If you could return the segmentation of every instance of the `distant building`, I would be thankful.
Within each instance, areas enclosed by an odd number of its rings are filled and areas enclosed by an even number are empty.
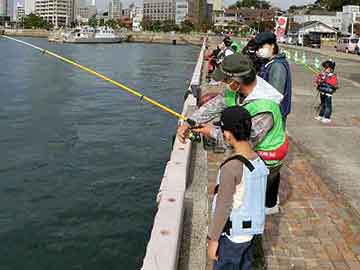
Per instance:
[[[345,34],[349,34],[350,33],[349,29],[353,22],[354,18],[360,17],[360,6],[352,5],[344,6],[342,12],[333,12],[313,10],[312,11],[306,10],[300,14],[290,15],[294,22],[301,24],[311,21],[318,21],[323,23]]]
[[[97,11],[96,6],[90,5],[89,6],[81,7],[78,8],[78,13],[77,20],[81,21],[86,22],[92,17],[97,14]]]
[[[120,0],[110,0],[109,5],[109,19],[114,19],[116,20],[121,18],[122,16],[122,4]]]
[[[321,40],[336,40],[337,36],[338,30],[332,27],[321,22],[315,21],[309,21],[297,26],[296,28],[291,28],[291,32],[287,33],[291,36],[297,35],[301,38],[303,35],[311,33],[319,33],[321,38]]]
[[[186,19],[187,19],[188,14],[189,10],[188,1],[186,0],[176,0],[175,9],[175,23],[179,25]]]
[[[138,32],[142,31],[142,27],[141,25],[143,18],[143,8],[141,7],[132,6],[131,8],[130,17],[131,21],[132,19],[132,31],[137,32]]]
[[[4,17],[7,16],[7,0],[0,0],[0,16]]]
[[[130,8],[126,8],[122,9],[122,15],[123,17],[127,17],[130,18],[131,10]]]
[[[222,0],[213,0],[212,5],[213,3],[213,11],[216,12],[222,12],[224,8],[224,1]]]
[[[241,24],[247,25],[251,25],[263,21],[274,21],[275,11],[271,9],[261,9],[245,8],[237,9],[224,9],[222,13],[218,12],[219,13],[214,14],[214,21],[215,26],[219,26],[226,27],[230,23],[235,22]]]
[[[173,0],[144,0],[143,9],[144,19],[145,17],[153,21],[175,21],[175,1]]]
[[[25,15],[25,11],[24,6],[19,3],[17,3],[16,12],[16,19],[17,23],[18,21],[22,21],[21,20]]]
[[[193,23],[196,28],[200,28],[201,25],[206,22],[208,16],[207,14],[208,8],[207,1],[205,0],[188,0],[188,19]]]
[[[9,16],[11,21],[16,21],[16,7],[14,1],[15,0],[7,0],[7,16]]]
[[[36,0],[25,0],[24,2],[25,14],[28,15],[32,13],[35,13],[35,6]]]
[[[342,20],[341,28],[341,32],[346,33],[350,33],[349,28],[351,27],[352,23],[356,21],[357,20],[355,19],[360,17],[360,6],[353,5],[349,5],[347,6],[343,6],[343,10],[342,12],[338,12],[338,16],[341,16]]]
[[[301,15],[296,15],[292,16],[294,22],[301,24],[305,23],[309,21],[318,21],[323,23],[331,27],[335,28],[339,30],[341,29],[342,20],[341,16],[337,16],[337,12],[312,11],[307,14]]]
[[[71,0],[37,0],[35,7],[35,13],[53,25],[55,28],[67,26],[73,21],[74,12],[73,7],[74,2]]]

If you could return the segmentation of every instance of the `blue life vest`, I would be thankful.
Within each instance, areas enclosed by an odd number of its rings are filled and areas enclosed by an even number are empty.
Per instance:
[[[225,161],[220,167],[217,179],[217,185],[215,189],[215,195],[213,203],[213,214],[216,206],[216,194],[220,183],[221,169],[225,164],[231,160],[238,159],[243,163],[243,173],[241,182],[244,184],[244,194],[240,203],[238,202],[236,197],[239,196],[239,189],[234,192],[233,207],[227,222],[222,233],[230,237],[249,235],[263,234],[265,222],[265,201],[267,177],[269,173],[269,171],[263,161],[259,158],[253,161],[249,161],[244,157],[240,155],[236,155]]]
[[[283,90],[283,99],[280,105],[281,111],[283,117],[286,118],[287,116],[291,111],[291,104],[292,88],[291,69],[289,64],[286,58],[275,57],[275,58],[268,63],[263,66],[262,67],[259,73],[260,78],[261,77],[268,82],[269,82],[270,71],[273,64],[278,63],[282,64],[285,67],[286,71],[286,78],[285,86]]]

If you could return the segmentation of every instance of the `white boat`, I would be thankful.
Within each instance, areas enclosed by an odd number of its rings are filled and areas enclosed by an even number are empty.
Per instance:
[[[117,43],[122,42],[123,38],[119,35],[116,34],[112,28],[105,26],[95,28],[88,26],[84,26],[82,27],[78,27],[64,34],[64,42],[69,43]]]

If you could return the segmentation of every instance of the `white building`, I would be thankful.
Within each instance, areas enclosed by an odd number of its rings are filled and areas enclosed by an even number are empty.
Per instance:
[[[350,33],[349,28],[355,21],[357,17],[360,17],[360,6],[350,5],[346,6],[343,6],[343,10],[342,12],[338,12],[342,19],[341,31],[344,33]]]
[[[142,31],[142,27],[141,25],[143,18],[143,9],[144,8],[140,7],[133,6],[131,9],[130,15],[130,19],[132,19],[132,31],[137,32],[138,32]]]
[[[299,40],[300,44],[301,43],[304,35],[312,33],[316,33],[320,34],[321,41],[322,40],[336,40],[338,30],[325,24],[321,22],[315,21],[308,21],[310,22],[306,22],[300,26],[297,30],[293,29],[292,32],[287,33],[290,36],[298,36]]]
[[[148,18],[149,20],[156,21],[175,21],[175,0],[144,0],[143,10],[144,16],[144,18]]]
[[[224,1],[222,0],[213,0],[213,11],[218,12],[219,12],[223,11],[224,7]]]
[[[188,15],[188,11],[189,7],[188,2],[187,0],[176,0],[175,7],[175,23],[179,25],[186,19]]]
[[[15,21],[16,19],[16,7],[14,1],[15,0],[7,0],[7,16],[9,16],[11,21]]]
[[[83,22],[87,22],[88,20],[88,19],[97,14],[97,11],[96,6],[90,5],[89,6],[81,7],[78,8],[77,15],[76,19],[79,21]]]
[[[67,26],[72,22],[73,16],[73,1],[69,0],[37,0],[35,7],[35,13],[50,23],[54,25],[55,28]]]
[[[122,4],[120,0],[110,0],[109,5],[109,18],[112,19],[120,19],[122,15]]]
[[[343,33],[350,33],[349,29],[353,22],[355,17],[360,17],[360,6],[350,5],[346,6],[343,6],[343,11],[334,13],[328,12],[324,12],[316,13],[319,11],[314,11],[309,14],[304,14],[291,16],[296,23],[302,24],[311,21],[318,21],[327,25],[333,28],[335,28]]]
[[[339,30],[341,29],[342,21],[342,19],[340,15],[339,17],[335,11],[334,13],[326,15],[317,14],[301,15],[296,15],[292,16],[294,22],[301,24],[311,21],[318,21],[323,23],[333,28],[335,28]]]
[[[28,15],[31,13],[34,13],[35,11],[35,6],[36,0],[25,0],[24,2],[25,10],[25,14]]]
[[[24,6],[19,3],[17,3],[16,12],[16,21],[20,21],[25,15],[25,11]]]
[[[0,0],[0,16],[7,16],[7,0]]]

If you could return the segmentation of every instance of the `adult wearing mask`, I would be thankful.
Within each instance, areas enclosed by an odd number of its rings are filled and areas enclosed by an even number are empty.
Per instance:
[[[281,53],[277,42],[275,33],[269,32],[263,32],[256,35],[255,40],[258,47],[257,52],[257,57],[269,61],[262,65],[259,74],[260,78],[261,77],[265,80],[280,92],[284,97],[280,105],[282,116],[284,120],[284,123],[286,123],[286,119],[291,110],[292,83],[290,66],[286,58],[286,53]]]
[[[259,155],[264,160],[270,171],[267,187],[266,196],[266,210],[267,214],[277,213],[279,211],[277,198],[280,180],[280,169],[284,158],[287,152],[288,143],[284,128],[279,105],[283,97],[278,91],[264,80],[256,75],[254,68],[250,59],[240,54],[233,54],[225,58],[221,65],[215,71],[213,75],[213,79],[224,82],[229,85],[226,89],[197,110],[190,118],[202,127],[194,130],[201,133],[205,136],[214,138],[218,145],[223,145],[223,139],[221,129],[205,124],[220,115],[223,110],[229,107],[238,105],[243,106],[248,110],[252,117],[252,130],[250,140],[251,144]],[[181,142],[185,143],[190,126],[184,122],[178,129],[177,134]]]

